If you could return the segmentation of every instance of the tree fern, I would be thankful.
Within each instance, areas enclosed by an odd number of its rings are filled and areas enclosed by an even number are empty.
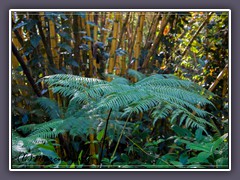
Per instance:
[[[146,112],[153,109],[152,113],[155,123],[157,117],[161,118],[173,115],[170,122],[175,123],[182,123],[186,120],[185,124],[190,127],[203,127],[207,124],[211,125],[208,121],[204,120],[211,114],[200,108],[206,105],[214,106],[212,102],[206,98],[214,95],[206,90],[204,90],[204,97],[201,93],[203,90],[200,86],[190,81],[180,79],[172,75],[165,75],[157,74],[147,77],[140,73],[133,70],[129,70],[128,73],[134,77],[138,77],[139,81],[135,83],[131,84],[128,81],[121,77],[113,76],[111,82],[92,78],[88,78],[71,75],[64,75],[64,74],[45,77],[44,79],[54,91],[70,98],[71,100],[81,104],[86,104],[92,101],[96,102],[96,109],[107,109],[114,108],[123,111],[123,115],[131,113],[135,113]],[[166,109],[160,106],[163,104],[168,105]],[[157,114],[155,107],[160,107]],[[180,121],[175,121],[176,117],[180,118]]]

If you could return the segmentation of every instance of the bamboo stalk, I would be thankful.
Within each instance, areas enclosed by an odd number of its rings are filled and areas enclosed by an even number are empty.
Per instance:
[[[93,19],[94,17],[94,22],[95,24],[93,28],[93,37],[94,43],[98,41],[98,14],[96,11],[93,16],[94,16]],[[96,77],[96,73],[98,68],[97,65],[96,59],[93,55],[93,64],[95,72],[94,73],[94,77]]]
[[[80,64],[80,54],[79,49],[80,43],[79,28],[79,19],[77,15],[73,15],[73,33],[75,41],[74,48],[74,57],[76,61],[78,64],[79,66]],[[74,70],[74,74],[78,75],[80,70],[79,68],[75,68]]]
[[[36,15],[37,24],[40,36],[41,36],[41,39],[45,49],[46,53],[49,63],[53,68],[55,67],[53,59],[53,57],[52,53],[51,48],[48,43],[45,35],[46,33],[43,28],[41,22],[43,22],[44,18],[43,16],[40,20]]]
[[[119,42],[117,48],[117,49],[120,48],[121,44],[122,46],[123,36],[126,30],[126,26],[129,20],[130,14],[130,12],[128,12],[126,16],[125,20],[121,28],[119,29],[122,29],[119,37]]]
[[[130,47],[129,55],[129,59],[130,63],[132,59],[132,53],[134,49],[134,52],[137,51],[136,48],[136,44],[135,43],[137,35],[138,29],[137,31],[140,22],[140,18],[139,16],[138,20],[134,34],[132,38],[132,39]],[[133,25],[132,26],[133,28]]]
[[[92,46],[91,41],[89,41],[87,42],[89,49],[88,53],[89,57],[89,76],[92,77],[93,77],[93,61]],[[87,36],[91,37],[90,25],[88,24],[86,24],[86,26]],[[86,16],[86,21],[90,20],[90,17],[87,13]]]
[[[108,33],[108,31],[111,27],[111,24],[109,20],[108,19],[111,19],[113,15],[113,12],[109,12],[107,15],[107,19],[106,17],[107,21],[106,19],[105,25],[105,29],[106,29],[103,34],[103,35],[102,41],[105,45],[107,37]]]
[[[49,23],[50,35],[50,39],[51,49],[53,57],[53,61],[57,69],[59,69],[60,68],[59,63],[59,58],[57,52],[57,39],[55,30],[55,26],[52,20],[50,20]],[[62,103],[61,98],[59,94],[57,94],[57,98],[58,106],[62,106]],[[49,93],[51,99],[52,97],[53,99],[53,95],[51,91],[51,89]]]
[[[57,42],[55,34],[56,33],[55,30],[55,26],[53,22],[51,21],[53,20],[49,20],[50,37],[50,40],[51,48],[50,48],[52,52],[53,57],[53,61],[57,69],[59,69],[59,62],[58,55],[56,51],[57,47]]]
[[[126,74],[126,68],[127,70],[126,64],[127,66],[126,59],[126,55],[124,54],[121,59],[121,74],[122,76]],[[127,51],[127,42],[125,41],[126,42],[122,41],[122,45],[120,45],[124,48],[123,49]],[[126,34],[124,34],[123,39],[127,38],[126,37]]]
[[[219,82],[224,76],[225,72],[226,74],[228,70],[228,64],[226,64],[226,66],[224,68],[219,74],[216,79],[211,85],[208,90],[212,92]]]
[[[139,27],[137,29],[137,38],[134,54],[134,56],[136,59],[134,63],[134,65],[133,69],[137,70],[138,68],[139,58],[140,54],[140,50],[142,41],[143,27],[145,15],[143,12],[140,16],[139,25]]]
[[[39,12],[39,14],[40,18],[37,18],[41,20],[40,22],[41,24],[41,28],[43,29],[41,29],[43,34],[44,40],[45,38],[46,30],[44,29],[45,25],[45,21],[44,12]],[[47,54],[45,50],[43,53],[44,63],[44,75],[48,75],[47,69],[48,71],[47,60],[46,62],[47,58]],[[42,48],[43,50],[45,47],[43,41],[42,42],[41,40],[40,45]],[[44,81],[40,82],[42,83],[42,87],[44,87]]]
[[[159,45],[161,38],[163,34],[163,32],[168,22],[171,15],[170,13],[166,15],[163,15],[163,17],[161,21],[161,24],[158,36],[156,37],[152,46],[148,52],[147,56],[146,57],[142,66],[143,69],[147,68],[149,62],[152,56],[156,50],[158,45]]]
[[[157,21],[157,17],[159,17],[158,14],[155,14],[152,19],[151,25],[150,25],[148,33],[146,39],[144,48],[144,50],[146,46],[149,42],[150,37],[153,31],[154,30],[152,30],[155,25],[157,26],[157,25],[159,21]],[[148,17],[147,19],[148,24],[149,22]]]
[[[32,77],[30,72],[23,59],[19,53],[16,47],[13,43],[12,41],[12,51],[14,55],[15,55],[23,70],[23,71],[32,87],[37,96],[40,97],[42,96],[38,86],[37,86]]]
[[[22,36],[22,28],[18,29],[15,29],[12,33],[12,40],[17,49],[22,49],[24,46],[24,42]],[[12,53],[12,68],[15,69],[20,65],[21,65],[18,61],[17,57]],[[16,84],[30,86],[29,82],[27,80],[26,82],[19,80],[15,79]],[[29,92],[19,89],[19,94],[23,96],[27,96]],[[29,109],[28,103],[24,100],[22,102],[18,104],[19,107],[23,107],[23,105],[27,105],[25,106]],[[30,59],[29,56],[23,56],[22,59],[26,65],[29,60]],[[13,18],[12,21],[12,28],[15,25],[14,20]],[[20,52],[19,53],[20,55]]]
[[[96,153],[94,142],[94,134],[90,134],[89,136],[90,144],[90,156],[91,156],[90,160],[90,164],[92,164],[97,165],[97,161],[96,158],[92,157],[97,154]]]
[[[223,77],[223,89],[222,89],[222,97],[225,97],[226,94],[228,89],[227,82],[229,80],[226,78],[226,75]],[[227,74],[227,73],[226,73]]]
[[[87,73],[87,69],[86,66],[87,62],[86,55],[86,51],[84,51],[80,49],[80,62],[81,64],[80,68],[81,76],[85,77]],[[81,17],[79,19],[80,29],[81,31],[85,31],[86,30],[85,25],[85,18]],[[80,44],[85,44],[85,40],[82,38],[81,38],[83,35],[84,34],[80,34],[80,39],[81,37]],[[83,64],[85,64],[85,66],[81,65]]]
[[[100,38],[101,36],[101,42],[106,43],[103,41],[103,37],[104,31],[103,27],[105,27],[106,21],[106,12],[102,12],[101,15],[101,19],[100,23],[101,21],[100,25],[101,29],[100,28],[101,33]]]
[[[108,67],[108,74],[112,74],[113,72],[114,66],[115,52],[117,44],[117,38],[118,30],[119,18],[119,14],[117,13],[116,12],[115,17],[113,29],[113,37],[111,45],[110,55]],[[110,81],[110,77],[109,76],[107,80]]]

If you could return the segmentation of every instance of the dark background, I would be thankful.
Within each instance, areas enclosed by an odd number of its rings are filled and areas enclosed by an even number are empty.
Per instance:
[[[240,98],[239,93],[240,93],[239,80],[240,75],[239,56],[240,38],[239,34],[240,30],[240,9],[239,1],[233,0],[203,0],[199,1],[187,0],[127,0],[114,1],[108,0],[45,0],[38,1],[34,0],[8,0],[6,1],[1,1],[0,12],[0,24],[1,28],[0,35],[0,89],[0,120],[1,123],[0,128],[0,175],[1,179],[16,179],[20,180],[31,179],[37,180],[48,179],[55,179],[59,180],[68,179],[88,179],[102,180],[109,179],[115,180],[136,179],[165,179],[169,180],[186,179],[196,180],[215,179],[222,180],[239,179],[240,173],[240,139],[239,141],[240,133],[240,121],[238,118],[240,115],[238,110]],[[231,9],[232,17],[231,19],[232,23],[231,33],[232,33],[231,45],[232,49],[231,55],[232,55],[231,61],[232,65],[231,72],[231,90],[232,98],[231,102],[232,108],[231,119],[232,145],[231,149],[232,157],[232,167],[230,172],[139,172],[67,172],[9,172],[9,140],[8,136],[9,132],[9,70],[9,10],[11,9]]]

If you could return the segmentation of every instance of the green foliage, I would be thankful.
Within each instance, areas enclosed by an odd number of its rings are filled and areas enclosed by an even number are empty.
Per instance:
[[[201,88],[190,81],[177,79],[176,77],[167,75],[154,75],[144,78],[136,83],[134,84],[128,84],[126,80],[121,77],[113,79],[109,84],[107,81],[97,79],[81,77],[72,75],[59,75],[48,76],[43,79],[52,88],[54,92],[57,92],[64,96],[68,97],[75,101],[82,103],[83,102],[98,101],[96,104],[96,110],[101,109],[109,109],[111,108],[123,111],[123,115],[132,113],[136,113],[136,114],[153,110],[152,115],[155,119],[154,124],[158,119],[172,115],[172,124],[177,123],[176,120],[178,116],[180,119],[180,126],[184,122],[187,127],[196,127],[204,129],[206,124],[211,125],[208,121],[203,118],[209,117],[210,113],[202,109],[197,107],[197,105],[201,107],[208,105],[214,106],[211,101],[203,97],[200,93]],[[145,77],[139,73],[135,73],[137,77]],[[205,91],[205,96],[210,96],[210,92]]]
[[[46,112],[50,117],[52,119],[56,119],[61,117],[62,115],[61,116],[61,111],[58,106],[57,104],[58,103],[45,97],[40,97],[42,98],[38,98],[36,101],[36,103],[38,103]]]
[[[107,136],[111,139],[116,142],[121,135],[122,128],[124,136],[128,139],[134,126],[129,122],[125,123],[123,120],[127,114],[150,112],[150,117],[153,117],[153,126],[159,120],[163,118],[169,118],[171,124],[177,124],[181,126],[185,122],[186,127],[201,129],[205,131],[205,124],[212,126],[205,118],[212,114],[196,106],[200,107],[208,104],[213,106],[214,105],[200,94],[199,88],[189,81],[181,80],[173,76],[167,75],[153,75],[148,77],[132,71],[132,76],[143,78],[136,83],[131,83],[126,79],[116,76],[112,76],[113,80],[109,82],[102,80],[71,75],[60,74],[44,77],[44,82],[47,83],[54,93],[58,93],[65,97],[70,99],[69,104],[65,111],[59,108],[55,102],[44,97],[40,98],[36,101],[49,115],[52,120],[39,124],[32,124],[19,127],[18,131],[28,135],[25,139],[32,143],[37,138],[47,139],[56,137],[62,133],[68,133],[74,137],[79,136],[86,142],[89,134],[96,134],[99,142],[102,138],[102,134],[105,126],[105,122],[109,109],[112,108],[113,112],[109,122]],[[135,150],[142,154],[145,150],[140,148],[140,145],[129,139],[133,144]],[[180,131],[174,125],[173,131]],[[148,149],[152,146],[146,145],[146,148]],[[176,133],[179,135],[184,135],[181,133]],[[125,154],[123,159],[126,160]],[[156,145],[160,143],[158,140]],[[28,143],[25,147],[29,147]],[[148,138],[145,135],[144,139]]]
[[[206,17],[205,13],[187,12],[177,12],[171,18],[155,51],[160,53],[151,56],[147,70],[141,67],[145,60],[151,45],[159,34],[159,27],[152,28],[159,16],[146,13],[142,34],[144,38],[140,45],[140,55],[137,60],[133,55],[135,50],[134,35],[138,25],[137,13],[131,13],[128,24],[131,20],[129,28],[118,29],[125,33],[114,51],[114,60],[118,55],[121,62],[115,62],[115,69],[123,68],[124,64],[128,72],[121,71],[122,77],[112,74],[102,74],[106,69],[106,63],[110,56],[111,43],[114,39],[111,30],[114,20],[113,13],[110,17],[106,12],[93,13],[94,20],[86,19],[86,12],[47,12],[43,13],[44,23],[40,22],[42,17],[32,14],[15,12],[13,16],[13,40],[27,64],[36,85],[43,88],[41,92],[44,97],[37,98],[23,73],[21,66],[16,67],[16,62],[12,71],[12,161],[15,168],[43,168],[79,168],[223,168],[228,168],[228,101],[228,93],[223,93],[227,84],[221,80],[213,93],[206,90],[215,79],[228,62],[228,14],[223,12],[217,12],[212,15],[201,31],[195,35],[199,27]],[[47,93],[50,89],[61,98],[61,103],[47,98]],[[99,162],[99,153],[103,146],[102,161],[95,165],[88,166],[94,157]],[[138,60],[138,68],[149,74],[143,74],[129,67]],[[53,22],[56,37],[49,37],[51,28],[49,21]],[[103,140],[107,118],[111,108],[111,112],[105,139]],[[90,155],[89,147],[93,142],[96,149],[95,155]],[[101,73],[98,66],[91,64],[90,52],[101,68]],[[54,38],[58,42],[54,48],[52,44],[45,44],[50,42],[50,38]],[[101,21],[101,26],[97,33],[97,42],[95,42],[95,30]],[[90,25],[90,34],[87,34],[86,24]],[[89,140],[89,134],[94,135],[94,141]],[[111,82],[96,78],[110,78]],[[185,54],[182,53],[188,45],[192,41]],[[92,43],[92,48],[86,43]],[[43,36],[39,31],[43,29]],[[21,36],[16,36],[19,31]],[[16,40],[22,45],[17,45]],[[81,74],[86,77],[76,76]]]

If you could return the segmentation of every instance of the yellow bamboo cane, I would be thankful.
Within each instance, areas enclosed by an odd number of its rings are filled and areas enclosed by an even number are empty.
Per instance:
[[[109,60],[108,69],[108,74],[112,74],[113,73],[114,65],[115,56],[115,52],[117,45],[117,39],[118,31],[119,19],[119,15],[120,17],[119,13],[116,13],[115,16],[114,24],[113,29],[113,36],[111,44],[110,56]],[[109,76],[107,80],[110,81],[110,77]]]

